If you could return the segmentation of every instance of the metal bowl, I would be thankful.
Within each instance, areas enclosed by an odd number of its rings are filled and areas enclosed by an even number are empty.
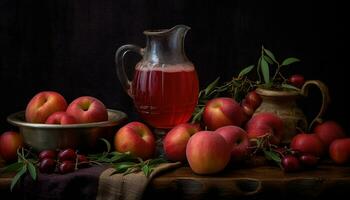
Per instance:
[[[59,125],[53,124],[31,123],[25,122],[25,111],[23,111],[12,114],[7,117],[7,121],[11,124],[19,127],[20,132],[24,139],[25,144],[34,149],[32,150],[39,151],[49,149],[55,150],[59,149],[70,148],[78,149],[84,151],[88,151],[96,148],[99,138],[111,138],[115,133],[117,126],[126,120],[127,116],[126,114],[120,111],[108,109],[108,121],[89,123],[77,124]]]

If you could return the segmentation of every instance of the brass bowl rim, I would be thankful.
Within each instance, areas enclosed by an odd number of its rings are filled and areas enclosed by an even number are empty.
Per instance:
[[[24,119],[25,111],[21,111],[11,114],[7,117],[7,120],[10,124],[21,127],[32,128],[55,129],[72,129],[89,128],[106,127],[113,126],[117,125],[127,118],[127,114],[121,111],[111,109],[107,109],[108,115],[108,120],[106,121],[88,123],[72,124],[67,124],[63,125],[55,124],[33,123],[25,122]]]

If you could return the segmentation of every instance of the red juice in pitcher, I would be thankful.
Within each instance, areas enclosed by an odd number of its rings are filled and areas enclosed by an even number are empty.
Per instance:
[[[198,98],[199,86],[197,74],[193,65],[191,64],[183,64],[155,66],[150,64],[146,65],[139,63],[136,67],[134,78],[132,84],[132,92],[136,108],[141,117],[151,125],[158,128],[171,128],[178,124],[188,122],[197,103]]]

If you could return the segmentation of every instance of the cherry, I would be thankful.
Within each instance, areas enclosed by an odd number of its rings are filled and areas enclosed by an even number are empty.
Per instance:
[[[293,76],[289,77],[288,82],[292,85],[298,88],[300,88],[304,85],[305,81],[304,76],[303,76],[299,74],[294,74],[296,75],[291,75]]]
[[[72,149],[66,149],[61,151],[60,151],[58,155],[58,157],[61,162],[64,161],[75,161],[76,157],[77,156],[75,151]]]
[[[48,173],[46,174],[52,173],[54,172],[56,165],[56,161],[51,158],[44,158],[40,161],[39,166],[39,171],[42,173]]]
[[[310,154],[303,154],[305,155],[301,155],[299,158],[300,163],[304,166],[309,168],[316,167],[318,162],[318,157],[315,156]]]
[[[89,164],[89,160],[85,155],[77,154],[78,165],[80,168],[87,167]]]
[[[75,163],[69,160],[66,160],[62,162],[59,166],[59,172],[62,174],[71,173],[69,172],[74,172],[75,170]]]
[[[39,160],[42,160],[46,158],[56,159],[56,152],[53,150],[44,150],[40,152],[39,156]]]
[[[285,172],[294,172],[300,170],[300,161],[297,159],[298,158],[292,155],[288,155],[282,158],[282,165]]]
[[[260,105],[262,101],[262,99],[259,94],[258,94],[254,91],[252,91],[248,93],[245,97],[245,102],[253,108],[254,110],[258,108]]]

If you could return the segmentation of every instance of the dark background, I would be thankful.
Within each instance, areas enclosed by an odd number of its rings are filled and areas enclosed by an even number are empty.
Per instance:
[[[1,97],[0,118],[0,131],[15,129],[6,122],[6,117],[10,114],[24,109],[28,101],[37,93],[44,90],[55,90],[65,96],[68,102],[79,96],[86,95],[94,96],[100,99],[110,108],[119,109],[128,113],[132,119],[138,117],[134,114],[131,100],[122,89],[115,72],[114,55],[117,48],[126,43],[145,45],[145,37],[141,32],[146,29],[170,28],[177,24],[185,24],[191,27],[185,42],[187,56],[195,65],[199,75],[201,89],[220,75],[222,81],[227,81],[244,67],[256,62],[262,45],[271,50],[279,60],[292,56],[300,58],[302,62],[292,65],[288,73],[301,73],[308,79],[320,79],[329,86],[332,102],[325,118],[339,121],[349,131],[347,90],[349,91],[347,81],[348,56],[345,46],[346,35],[345,31],[347,15],[346,7],[335,1],[260,1],[240,0],[236,1],[180,0],[64,0],[0,0],[0,87]],[[314,115],[319,104],[319,92],[312,92],[312,97],[304,102],[308,117]]]

